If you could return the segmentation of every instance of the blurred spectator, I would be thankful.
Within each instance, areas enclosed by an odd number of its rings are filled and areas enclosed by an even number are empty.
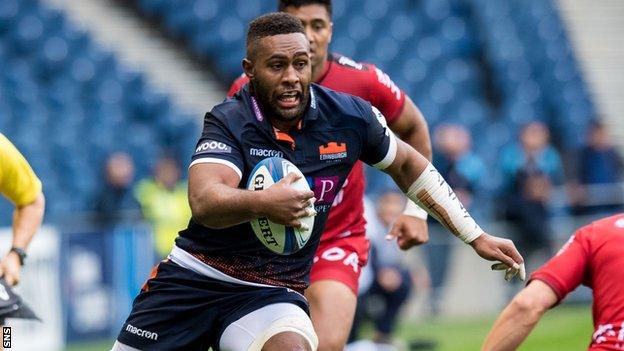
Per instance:
[[[359,334],[361,324],[366,316],[373,320],[375,334],[373,342],[381,345],[376,349],[392,350],[391,339],[401,308],[406,301],[412,289],[412,281],[410,272],[402,262],[403,253],[394,242],[383,239],[389,231],[394,221],[401,215],[405,205],[405,198],[400,192],[392,191],[387,191],[378,198],[376,210],[371,208],[370,200],[366,202],[367,234],[371,242],[371,254],[367,269],[370,274],[362,273],[361,281],[365,280],[367,276],[373,276],[370,284],[362,283],[352,330],[349,339],[350,343],[355,341]]]
[[[504,218],[511,222],[516,235],[515,243],[525,258],[530,258],[536,251],[544,249],[546,254],[550,254],[550,245],[549,241],[551,232],[550,225],[549,203],[553,185],[561,185],[564,179],[562,164],[559,153],[549,142],[550,135],[546,126],[540,122],[531,122],[522,128],[520,136],[520,142],[509,145],[502,150],[500,163],[505,183],[503,195]]]
[[[156,252],[159,258],[164,258],[169,254],[178,232],[186,227],[191,216],[190,210],[187,199],[187,188],[186,181],[181,180],[181,172],[177,163],[173,158],[163,157],[157,163],[154,173],[154,178],[141,180],[135,190],[135,195],[141,206],[143,214],[152,227]]]
[[[132,190],[135,169],[133,160],[129,155],[123,152],[117,152],[110,155],[107,160],[104,171],[105,175],[105,182],[96,200],[96,217],[97,223],[105,227],[110,227],[120,222],[133,220],[137,220],[141,217],[139,204],[134,197]]]
[[[453,189],[466,208],[473,212],[474,196],[481,188],[480,183],[484,176],[485,166],[481,159],[471,151],[471,137],[469,133],[463,126],[451,124],[445,124],[438,127],[434,133],[435,150],[434,159],[435,166]],[[429,222],[431,234],[429,243],[425,247],[432,289],[431,302],[431,310],[434,315],[438,313],[441,298],[446,276],[453,239],[446,233],[444,228],[437,221],[433,220]]]
[[[622,177],[624,165],[622,159],[613,146],[607,130],[603,124],[596,122],[589,129],[586,142],[579,152],[578,169],[578,185],[574,189],[573,196],[574,213],[587,215],[594,214],[614,213],[623,210],[622,202],[624,198],[620,184]]]

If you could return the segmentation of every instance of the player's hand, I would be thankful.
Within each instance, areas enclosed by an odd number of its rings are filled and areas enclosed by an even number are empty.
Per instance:
[[[316,215],[316,212],[312,206],[315,200],[313,191],[303,191],[295,189],[290,185],[302,177],[301,175],[291,172],[275,184],[263,191],[265,198],[263,202],[263,215],[273,222],[297,228],[306,229],[298,219]]]
[[[21,266],[19,256],[13,252],[9,252],[2,260],[0,263],[0,275],[6,280],[9,285],[14,286],[19,283]]]
[[[392,240],[396,238],[398,246],[403,250],[407,250],[414,246],[420,245],[425,243],[429,240],[427,221],[425,220],[408,215],[401,215],[394,223],[389,234],[384,238],[387,240]]]
[[[491,266],[493,270],[506,270],[505,280],[510,281],[514,276],[518,275],[520,279],[524,281],[526,278],[526,272],[523,258],[520,254],[511,240],[500,238],[484,233],[473,241],[470,244],[480,257],[492,261],[501,261]]]

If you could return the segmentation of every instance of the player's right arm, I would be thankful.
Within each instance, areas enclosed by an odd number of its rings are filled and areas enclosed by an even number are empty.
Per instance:
[[[188,193],[193,219],[204,226],[212,228],[223,228],[239,224],[260,217],[266,217],[274,222],[295,227],[301,227],[300,218],[310,215],[306,209],[315,194],[311,191],[299,191],[294,189],[289,185],[298,178],[293,174],[288,175],[268,189],[259,191],[252,191],[238,188],[244,167],[242,153],[235,135],[223,121],[210,113],[204,119],[204,129],[195,151],[189,171]]]
[[[556,294],[550,286],[539,280],[535,280],[517,294],[500,315],[486,339],[482,348],[483,351],[509,351],[516,350],[537,324],[545,312],[557,303],[558,299]]]
[[[213,163],[194,164],[189,171],[189,201],[194,220],[207,227],[214,228],[223,228],[235,225],[261,217],[266,217],[274,222],[295,227],[301,227],[300,218],[311,215],[307,209],[314,194],[310,191],[299,191],[289,186],[301,176],[290,173],[277,183],[265,190],[257,191],[251,191],[238,188],[239,176],[230,168],[221,164]]]
[[[516,350],[530,333],[546,311],[561,301],[566,295],[577,287],[586,278],[588,262],[588,252],[586,238],[586,234],[589,228],[585,227],[572,236],[559,253],[531,276],[531,280],[527,287],[520,291],[503,311],[494,324],[490,332],[486,338],[482,350],[487,351],[499,351]]]

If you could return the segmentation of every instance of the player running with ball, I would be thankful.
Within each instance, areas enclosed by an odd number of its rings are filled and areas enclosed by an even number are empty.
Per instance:
[[[357,160],[361,160],[390,174],[403,191],[485,259],[499,261],[507,266],[511,276],[522,272],[522,258],[510,240],[498,238],[485,233],[466,211],[448,185],[427,159],[390,132],[381,113],[364,100],[311,84],[310,44],[300,20],[286,13],[272,13],[258,18],[250,24],[247,39],[247,53],[242,66],[251,83],[234,97],[215,107],[205,116],[204,129],[189,170],[189,200],[193,215],[188,228],[182,231],[168,259],[159,265],[134,302],[132,312],[123,326],[113,350],[162,349],[205,350],[209,347],[229,351],[260,350],[269,351],[316,350],[319,342],[309,317],[307,301],[302,294],[308,285],[310,270],[331,205],[336,194],[327,192],[330,182],[334,189],[340,189]],[[307,209],[314,198],[317,213],[312,234],[306,246],[291,255],[278,255],[267,248],[256,237],[248,221],[262,217],[279,224],[301,227],[300,219],[311,215]],[[296,165],[310,182],[312,191],[297,190],[289,185],[297,179],[293,172],[266,190],[250,191],[245,189],[250,173],[265,153],[279,154]]]

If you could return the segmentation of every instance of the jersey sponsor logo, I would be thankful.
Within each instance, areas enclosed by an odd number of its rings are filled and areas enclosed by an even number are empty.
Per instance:
[[[197,147],[195,151],[196,154],[209,153],[232,153],[232,148],[223,142],[219,142],[214,140],[207,140]]]
[[[388,75],[376,67],[375,70],[379,82],[389,88],[394,95],[397,100],[401,100],[401,92],[397,85],[396,85]]]
[[[343,142],[339,143],[335,142],[329,142],[328,144],[319,146],[320,160],[330,160],[330,161],[343,159],[347,157],[347,145]]]
[[[157,340],[158,339],[158,335],[157,333],[135,327],[128,323],[125,329],[125,330],[130,333],[137,335],[137,336],[153,340]]]
[[[351,67],[358,70],[364,70],[365,66],[364,65],[344,56],[341,56],[337,61],[338,64],[345,66]]]
[[[616,220],[615,225],[616,227],[620,228],[624,228],[624,218],[619,218],[621,219]]]
[[[341,189],[338,189],[339,176],[328,176],[326,177],[317,177],[313,178],[313,185],[312,189],[315,195],[316,200],[315,205],[315,209],[319,212],[324,212],[329,211],[333,203],[337,193]]]
[[[283,152],[281,151],[274,150],[270,149],[266,149],[250,148],[249,153],[251,156],[270,157],[279,157],[283,158],[284,156]]]

